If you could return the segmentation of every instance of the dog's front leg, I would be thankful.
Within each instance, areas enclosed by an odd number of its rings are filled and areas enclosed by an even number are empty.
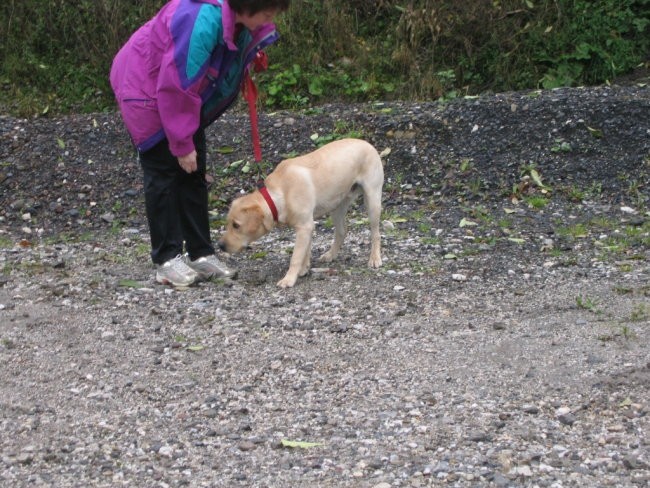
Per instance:
[[[313,229],[314,227],[313,221],[311,223],[296,227],[296,236],[294,248],[289,268],[286,274],[276,285],[283,288],[293,287],[299,276],[304,276],[309,271]]]

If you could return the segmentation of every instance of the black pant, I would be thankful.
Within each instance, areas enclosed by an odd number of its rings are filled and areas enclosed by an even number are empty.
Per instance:
[[[194,136],[194,142],[197,153],[197,171],[188,174],[180,166],[177,158],[171,154],[167,139],[162,141],[151,149],[138,155],[143,170],[146,211],[151,240],[151,259],[156,264],[161,264],[183,253],[183,243],[191,260],[204,256],[214,254],[214,248],[211,241],[208,208],[208,188],[205,177],[206,171],[206,142],[204,130],[200,128]]]

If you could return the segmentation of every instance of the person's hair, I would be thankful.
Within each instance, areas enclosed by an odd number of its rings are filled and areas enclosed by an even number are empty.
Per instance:
[[[261,11],[274,9],[280,11],[285,11],[289,8],[290,0],[228,0],[230,7],[239,14],[245,14],[254,15]]]

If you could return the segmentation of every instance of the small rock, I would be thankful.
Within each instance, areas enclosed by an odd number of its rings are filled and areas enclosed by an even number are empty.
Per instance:
[[[250,441],[246,440],[244,441],[243,441],[238,444],[238,448],[242,451],[245,452],[254,450],[256,448],[256,444]]]
[[[387,220],[384,220],[382,223],[383,228],[387,231],[391,231],[395,229],[395,225],[391,221]]]
[[[469,435],[469,440],[473,442],[487,442],[491,440],[491,436],[487,433],[485,432],[474,432]]]
[[[170,446],[164,445],[166,446],[161,446],[157,451],[159,455],[165,457],[170,458],[173,456],[173,452],[174,452],[173,448]]]
[[[570,426],[574,424],[576,420],[576,418],[572,413],[568,413],[566,414],[562,414],[558,416],[558,420],[564,425],[568,425]]]
[[[101,335],[101,339],[107,341],[111,341],[115,340],[115,334],[111,331],[103,331]]]

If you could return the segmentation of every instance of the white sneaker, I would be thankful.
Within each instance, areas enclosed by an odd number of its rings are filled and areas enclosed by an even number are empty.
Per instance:
[[[200,279],[207,280],[214,277],[231,278],[235,278],[237,274],[237,270],[230,269],[224,264],[214,255],[208,255],[188,262],[189,267],[197,273]]]
[[[177,256],[161,265],[159,265],[156,274],[156,280],[158,283],[172,285],[175,287],[187,287],[192,285],[198,279],[198,274],[191,268],[187,264],[182,255],[177,255]]]

